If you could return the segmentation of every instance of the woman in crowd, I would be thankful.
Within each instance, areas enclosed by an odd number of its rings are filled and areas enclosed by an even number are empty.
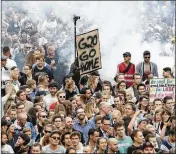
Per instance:
[[[97,154],[104,154],[107,147],[107,139],[101,137],[101,139],[100,137],[97,141],[97,148],[95,152]]]
[[[14,150],[15,144],[18,138],[18,134],[16,134],[15,127],[16,126],[12,123],[8,126],[7,131],[7,136],[8,140],[7,144],[9,144]]]
[[[36,89],[36,96],[47,96],[45,95],[49,94],[48,85],[48,79],[49,81],[48,75],[44,74],[42,76],[41,74],[38,78],[38,87]]]
[[[38,134],[37,121],[36,122],[37,117],[38,109],[34,107],[30,108],[28,112],[28,116],[29,122],[31,122],[33,125],[37,134]]]
[[[87,103],[85,107],[85,113],[88,119],[89,119],[96,113],[94,111],[95,107],[94,103],[90,102],[91,103]]]
[[[155,111],[153,124],[156,130],[156,133],[159,134],[161,133],[161,126],[162,118],[161,114],[163,110],[164,109],[158,109]]]
[[[112,95],[112,88],[111,84],[103,84],[103,90],[102,90],[107,96],[107,102],[111,104],[111,105],[114,104],[114,99],[113,101],[114,97]]]
[[[123,80],[119,82],[118,83],[116,86],[116,90],[125,90],[129,87],[128,86],[124,80]]]

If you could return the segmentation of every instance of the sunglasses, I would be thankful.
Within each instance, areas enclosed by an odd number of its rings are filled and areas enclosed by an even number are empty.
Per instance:
[[[60,137],[50,137],[53,138],[54,140],[58,139],[56,140],[60,140]]]
[[[46,118],[47,118],[47,116],[41,116],[39,117]]]
[[[67,96],[59,96],[59,98],[65,98]]]
[[[45,130],[45,133],[51,133],[51,131],[49,131]]]
[[[24,47],[27,49],[31,49],[31,47]]]
[[[146,59],[150,59],[150,57],[143,57]]]

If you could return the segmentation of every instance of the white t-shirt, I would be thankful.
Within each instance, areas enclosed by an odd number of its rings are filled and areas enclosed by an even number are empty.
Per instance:
[[[11,146],[7,144],[3,145],[1,147],[1,153],[4,154],[9,154],[9,153],[13,154],[14,152]]]
[[[47,145],[42,148],[42,152],[45,153],[59,153],[63,154],[65,151],[63,147],[61,146],[57,147],[59,148],[55,150],[50,149],[49,145],[51,144]]]
[[[43,97],[43,101],[44,105],[47,110],[48,112],[49,110],[50,105],[54,102],[57,102],[58,101],[57,96],[54,97],[50,94],[47,95]]]

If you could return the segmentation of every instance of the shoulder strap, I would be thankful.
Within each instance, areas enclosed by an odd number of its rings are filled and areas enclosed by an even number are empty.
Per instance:
[[[131,66],[132,63],[130,61],[127,67],[124,71],[121,72],[125,74],[129,71],[129,70]]]

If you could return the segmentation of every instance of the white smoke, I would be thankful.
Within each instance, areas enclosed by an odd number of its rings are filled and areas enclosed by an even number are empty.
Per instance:
[[[83,20],[86,21],[91,22],[92,26],[85,30],[84,32],[98,28],[100,37],[100,47],[102,58],[102,68],[100,71],[101,76],[112,81],[116,73],[117,69],[117,64],[123,61],[123,57],[122,54],[127,51],[132,53],[132,62],[135,64],[143,60],[143,55],[142,55],[145,50],[149,50],[151,53],[151,61],[155,62],[158,66],[160,78],[162,74],[162,68],[167,66],[172,67],[174,64],[174,59],[171,57],[164,57],[158,56],[161,52],[163,44],[159,42],[155,42],[151,44],[145,43],[147,42],[142,43],[142,34],[140,29],[138,29],[141,20],[145,21],[145,16],[140,13],[146,9],[142,6],[143,2],[137,2],[133,1],[131,2],[123,1],[125,2],[115,1],[86,1],[82,2],[76,1],[59,1],[61,2],[53,1],[36,1],[31,1],[27,4],[36,7],[37,12],[39,17],[44,17],[44,13],[49,7],[64,21],[73,26],[72,18],[74,14],[81,16],[81,20],[78,20],[77,25],[77,29],[81,25]],[[74,61],[74,53],[73,55],[70,64]]]

